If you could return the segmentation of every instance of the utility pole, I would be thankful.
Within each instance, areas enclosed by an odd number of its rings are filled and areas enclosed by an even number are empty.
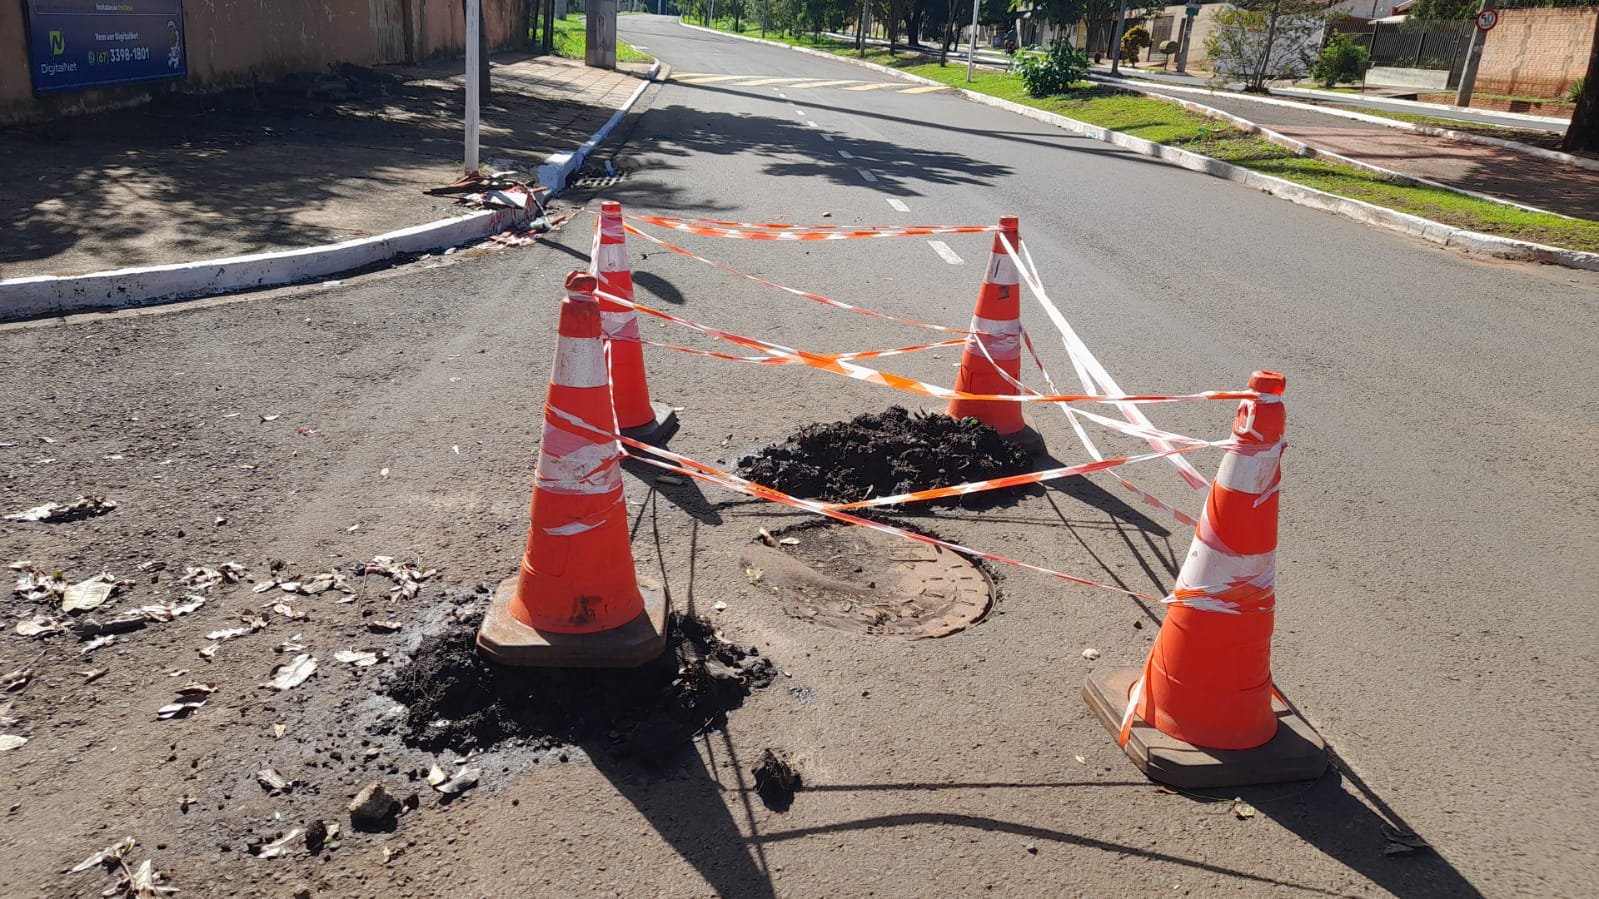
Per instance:
[[[1185,10],[1185,18],[1183,23],[1178,54],[1178,61],[1177,72],[1185,75],[1191,38],[1200,8],[1198,0],[1189,0]]]
[[[1116,25],[1114,30],[1111,50],[1112,56],[1111,74],[1115,76],[1119,75],[1120,45],[1125,27],[1127,7],[1127,0],[1121,0]]]
[[[970,84],[973,80],[973,72],[975,61],[977,32],[978,26],[980,0],[973,0],[971,31],[969,36],[968,63],[966,82]]]
[[[1456,105],[1462,107],[1469,106],[1474,90],[1474,85],[1485,38],[1488,30],[1482,27],[1483,13],[1495,9],[1495,0],[1482,0],[1478,13],[1478,20],[1471,36],[1467,55],[1457,92]]]
[[[465,173],[469,176],[477,174],[479,169],[479,111],[482,74],[479,67],[482,47],[479,42],[481,27],[481,0],[466,0],[466,72],[465,129]]]

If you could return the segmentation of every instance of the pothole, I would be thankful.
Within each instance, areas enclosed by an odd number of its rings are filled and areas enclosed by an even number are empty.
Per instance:
[[[727,712],[740,706],[751,690],[770,685],[778,669],[754,647],[740,647],[722,638],[707,620],[670,615],[668,648],[658,659],[634,669],[546,669],[505,667],[488,662],[476,649],[475,638],[480,617],[451,623],[445,630],[423,640],[407,665],[386,680],[385,692],[408,708],[401,730],[405,743],[432,751],[486,749],[509,739],[548,748],[564,744],[613,748],[646,763],[664,761],[703,729],[724,725]]]
[[[859,415],[850,421],[808,425],[784,440],[739,460],[739,475],[795,496],[835,502],[852,502],[1028,472],[1033,464],[1029,453],[975,419],[955,419],[942,414],[914,413],[896,405],[881,413]],[[1027,488],[1014,487],[938,500],[935,504],[987,508],[1015,501]]]
[[[771,591],[790,616],[847,632],[910,640],[950,636],[981,622],[993,604],[994,588],[986,573],[969,560],[949,550],[857,526],[825,525],[793,528],[773,534],[773,545],[757,540],[742,555],[748,577]]]

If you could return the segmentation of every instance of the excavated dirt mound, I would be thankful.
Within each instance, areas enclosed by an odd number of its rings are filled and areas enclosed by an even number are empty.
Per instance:
[[[656,661],[631,670],[506,668],[486,661],[475,647],[476,621],[458,623],[421,643],[410,664],[395,674],[385,686],[389,695],[409,708],[403,727],[405,743],[432,751],[482,749],[512,738],[542,747],[607,741],[641,760],[664,759],[702,729],[724,725],[726,712],[739,706],[752,690],[770,685],[778,669],[752,647],[739,647],[722,639],[707,620],[674,616],[669,619],[669,648]]]
[[[864,414],[849,421],[806,426],[782,442],[740,459],[739,475],[796,496],[835,502],[849,502],[1025,472],[1032,468],[1029,453],[975,419],[958,420],[942,414],[912,413],[896,405],[879,414]],[[936,501],[942,504],[981,509],[1013,501],[1022,488],[1010,488]]]

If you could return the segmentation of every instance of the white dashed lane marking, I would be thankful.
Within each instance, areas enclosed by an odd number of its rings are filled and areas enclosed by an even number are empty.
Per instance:
[[[840,149],[837,152],[840,157],[846,159],[853,159],[856,157],[847,150]]]
[[[908,205],[896,198],[887,198],[887,203],[894,209],[899,212],[908,213],[909,209]]]
[[[953,265],[959,265],[964,263],[961,257],[952,250],[944,241],[930,240],[928,242],[932,249],[947,263]]]
[[[878,179],[870,170],[862,168],[857,170],[863,179],[869,182],[877,183]]]
[[[824,141],[829,142],[833,142],[833,138],[830,134],[823,133],[821,136]]]

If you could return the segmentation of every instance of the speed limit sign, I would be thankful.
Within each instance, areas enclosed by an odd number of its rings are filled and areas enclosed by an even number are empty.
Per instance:
[[[1476,27],[1479,31],[1486,32],[1491,30],[1496,26],[1499,16],[1498,11],[1493,9],[1485,9],[1478,13],[1475,20]]]

